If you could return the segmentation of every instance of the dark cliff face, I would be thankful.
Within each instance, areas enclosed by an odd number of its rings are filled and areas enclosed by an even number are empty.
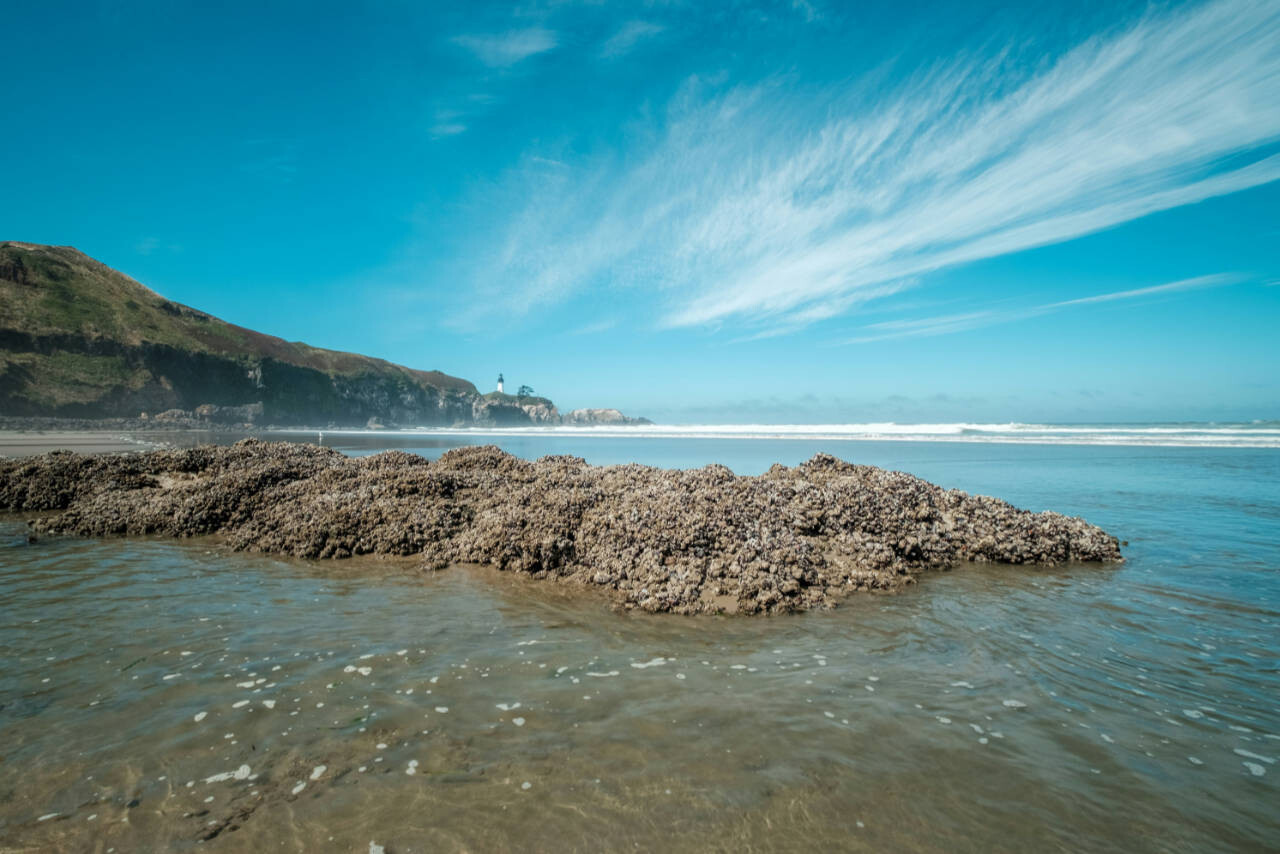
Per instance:
[[[225,408],[260,402],[265,423],[363,426],[371,417],[387,423],[441,426],[472,422],[474,393],[428,386],[398,375],[381,375],[371,372],[351,376],[335,375],[269,358],[255,360],[184,350],[168,345],[143,342],[135,346],[73,334],[34,336],[13,330],[0,330],[0,349],[11,356],[53,361],[69,357],[101,361],[109,366],[108,376],[64,378],[62,385],[99,383],[91,399],[65,400],[50,399],[57,391],[41,389],[40,367],[10,358],[0,369],[0,413],[16,416],[50,416],[80,418],[126,418],[173,409],[194,410],[205,403]]]

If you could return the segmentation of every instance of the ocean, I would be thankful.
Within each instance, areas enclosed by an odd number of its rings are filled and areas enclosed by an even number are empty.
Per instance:
[[[520,457],[573,453],[593,463],[693,467],[716,462],[748,475],[824,453],[916,474],[939,484],[1083,517],[1125,540],[1125,564],[1046,567],[968,566],[928,574],[905,594],[853,596],[833,611],[767,618],[687,617],[614,612],[603,599],[472,566],[427,573],[408,560],[301,561],[234,553],[214,541],[40,539],[30,543],[20,518],[0,521],[0,728],[0,846],[36,850],[235,850],[538,851],[662,850],[1227,851],[1280,849],[1280,423],[1223,425],[879,425],[303,433],[280,435],[362,455],[396,447],[433,457],[461,444],[495,444]]]

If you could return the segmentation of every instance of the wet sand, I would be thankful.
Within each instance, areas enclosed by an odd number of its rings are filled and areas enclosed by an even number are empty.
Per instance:
[[[1035,569],[982,565],[930,575],[901,595],[852,597],[839,610],[754,620],[613,612],[603,598],[514,574],[456,566],[434,573],[381,557],[318,562],[240,554],[213,540],[29,538],[23,515],[0,527],[0,851],[369,851],[371,842],[391,853],[473,851],[1247,851],[1276,849],[1280,770],[1280,631],[1280,455],[1265,451],[866,445],[861,461],[915,472],[939,483],[1005,495],[1025,507],[1058,507],[1100,522],[1133,542],[1127,563]],[[519,439],[527,456],[578,450],[598,462],[635,460],[687,467],[718,459],[757,474],[778,458],[797,463],[820,448],[776,444],[598,443],[589,450]]]
[[[423,575],[401,561],[365,557],[346,562],[307,562],[233,553],[209,541],[25,539],[22,526],[0,524],[0,691],[5,742],[0,770],[0,851],[367,851],[372,842],[392,854],[434,851],[822,851],[1243,850],[1266,848],[1272,829],[1280,723],[1273,707],[1274,676],[1243,673],[1231,661],[1273,655],[1275,612],[1198,605],[1192,635],[1179,632],[1186,601],[1114,582],[1125,569],[1071,566],[1034,574],[993,565],[935,577],[906,595],[857,599],[838,611],[771,620],[617,614],[603,602],[509,573],[463,567]]]
[[[163,441],[146,439],[136,434],[129,434],[118,431],[0,431],[0,457],[26,457],[57,450],[67,450],[79,453],[100,453],[150,450],[163,446]]]

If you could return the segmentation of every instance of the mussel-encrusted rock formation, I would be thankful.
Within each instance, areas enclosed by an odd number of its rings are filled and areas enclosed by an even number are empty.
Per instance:
[[[968,561],[1047,563],[1121,560],[1117,539],[1076,517],[1024,511],[996,499],[943,489],[910,475],[818,456],[792,469],[777,464],[759,477],[739,477],[721,465],[683,471],[633,465],[595,467],[576,457],[552,456],[529,463],[489,446],[452,450],[435,462],[397,450],[359,459],[311,445],[246,440],[230,447],[206,446],[188,450],[96,456],[59,452],[0,463],[0,508],[52,512],[31,522],[38,531],[89,535],[226,535],[235,548],[316,558],[368,554],[421,555],[433,569],[453,563],[482,563],[539,577],[612,589],[627,607],[686,613],[790,611],[829,606],[848,591],[900,589],[924,569]]]

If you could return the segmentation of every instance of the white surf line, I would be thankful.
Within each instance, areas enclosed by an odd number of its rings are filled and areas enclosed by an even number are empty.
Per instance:
[[[1206,425],[1096,426],[1023,424],[913,424],[875,423],[843,425],[709,425],[597,427],[428,428],[390,431],[342,430],[328,431],[335,435],[394,437],[483,437],[526,436],[578,438],[627,438],[745,440],[942,442],[1051,445],[1190,447],[1227,448],[1280,448],[1280,428]],[[303,435],[297,431],[277,431],[282,435]]]

